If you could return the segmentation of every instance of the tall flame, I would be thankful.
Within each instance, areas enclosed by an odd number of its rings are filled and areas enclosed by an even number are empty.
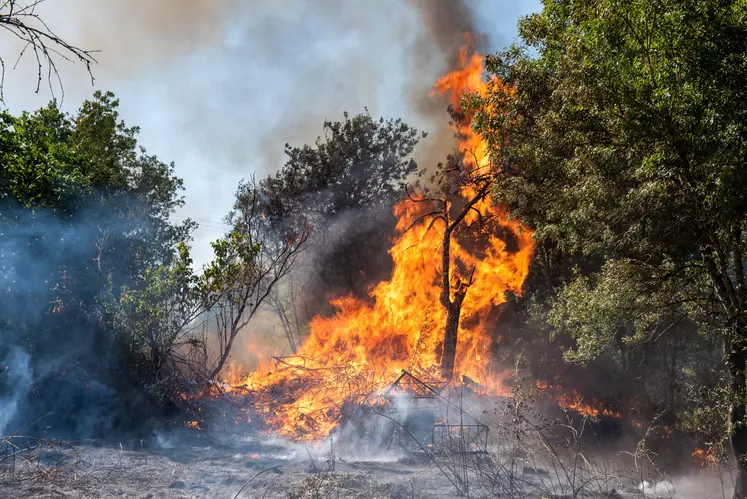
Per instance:
[[[472,50],[475,39],[467,33],[465,45],[461,47],[458,55],[461,69],[449,73],[439,79],[434,85],[431,95],[447,95],[450,105],[455,109],[461,109],[461,100],[464,95],[476,93],[482,95],[487,92],[488,86],[483,77],[484,69],[482,56]],[[473,166],[484,166],[488,160],[487,143],[477,134],[473,131],[470,125],[472,114],[466,116],[455,126],[460,135],[458,150],[465,154],[465,160]],[[495,84],[500,83],[494,79]]]
[[[310,334],[295,356],[264,364],[256,372],[234,384],[253,391],[265,421],[279,433],[304,440],[325,436],[338,425],[350,403],[360,403],[364,398],[386,386],[403,369],[437,378],[447,312],[440,303],[442,227],[427,220],[418,222],[424,213],[424,204],[405,200],[393,207],[398,221],[390,254],[394,263],[392,277],[369,290],[370,301],[344,297],[331,301],[337,312],[331,317],[315,317],[310,323]],[[467,376],[494,393],[507,393],[501,382],[506,376],[504,371],[491,372],[489,349],[496,324],[498,306],[506,302],[506,292],[521,293],[533,252],[532,232],[519,222],[509,219],[504,209],[487,198],[476,204],[474,213],[492,221],[479,234],[479,244],[455,240],[451,243],[451,264],[474,268],[473,282],[463,303],[458,338],[455,374]],[[458,106],[462,94],[469,92],[486,92],[482,58],[465,46],[461,53],[462,68],[445,76],[436,83],[434,92],[448,95],[453,106]],[[461,123],[459,149],[466,153],[474,167],[487,162],[487,146],[465,123]],[[498,234],[509,234],[510,246]]]

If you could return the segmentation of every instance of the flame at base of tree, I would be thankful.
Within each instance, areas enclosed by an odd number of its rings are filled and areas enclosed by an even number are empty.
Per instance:
[[[311,439],[326,435],[339,424],[346,406],[361,404],[387,386],[403,368],[427,379],[438,379],[446,311],[440,303],[440,232],[426,221],[415,223],[422,214],[423,206],[404,200],[394,208],[398,219],[396,239],[390,252],[395,264],[391,279],[380,283],[370,291],[370,302],[347,297],[334,300],[335,314],[330,317],[315,317],[310,324],[310,335],[296,354],[265,365],[242,381],[232,380],[233,387],[242,386],[254,392],[256,403],[266,422],[280,433],[294,438]],[[472,378],[492,394],[508,394],[508,389],[503,384],[505,370],[491,372],[489,367],[491,334],[496,329],[497,307],[506,302],[506,292],[519,293],[527,275],[533,248],[530,230],[515,221],[508,220],[506,213],[486,199],[477,206],[475,213],[492,220],[490,233],[480,235],[488,244],[477,252],[456,241],[451,244],[452,262],[475,269],[472,285],[463,306],[455,373]],[[511,252],[499,234],[511,234],[516,248]]]

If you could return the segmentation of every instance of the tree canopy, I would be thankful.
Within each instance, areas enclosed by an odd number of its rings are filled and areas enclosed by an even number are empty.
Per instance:
[[[507,51],[487,58],[487,67],[497,78],[487,96],[472,98],[472,104],[480,109],[475,128],[490,140],[495,159],[504,163],[506,173],[497,178],[495,194],[510,206],[513,215],[535,227],[542,247],[553,255],[542,268],[555,288],[550,322],[556,332],[565,332],[575,339],[575,347],[567,353],[568,359],[587,362],[609,349],[623,336],[627,342],[653,341],[682,320],[691,321],[704,333],[722,339],[730,377],[731,441],[740,461],[747,452],[745,422],[747,338],[744,315],[747,295],[744,268],[747,198],[746,137],[747,81],[747,6],[742,2],[702,1],[572,1],[545,1],[541,12],[524,18],[519,24],[520,42]],[[744,472],[736,494],[747,495]]]
[[[177,250],[177,242],[188,240],[193,223],[172,224],[168,215],[181,204],[182,181],[174,175],[174,167],[139,149],[136,138],[138,129],[127,127],[118,116],[118,102],[111,93],[96,93],[73,117],[63,113],[53,103],[39,111],[14,116],[5,110],[0,115],[0,231],[4,234],[0,243],[0,275],[4,292],[0,294],[0,356],[10,355],[13,348],[22,347],[31,358],[31,370],[54,376],[36,396],[50,407],[68,403],[81,393],[79,383],[83,372],[114,387],[132,376],[132,366],[122,365],[137,340],[119,335],[114,318],[122,288],[136,289],[148,285],[153,271],[185,257]],[[48,365],[63,365],[65,377]],[[53,404],[45,398],[58,391]],[[116,376],[119,368],[126,368],[124,376]]]
[[[374,119],[367,113],[354,116],[344,113],[342,121],[324,121],[323,134],[313,145],[293,146],[286,144],[287,161],[277,173],[258,182],[261,209],[267,216],[269,227],[280,232],[292,227],[296,232],[308,223],[310,231],[310,249],[299,277],[293,282],[297,290],[303,288],[308,299],[303,307],[306,319],[326,308],[328,295],[364,295],[369,284],[388,275],[392,265],[387,254],[388,236],[394,228],[395,220],[392,213],[393,204],[404,197],[406,183],[422,175],[411,155],[419,140],[426,135],[397,119]],[[239,193],[239,203],[255,194],[253,188]]]

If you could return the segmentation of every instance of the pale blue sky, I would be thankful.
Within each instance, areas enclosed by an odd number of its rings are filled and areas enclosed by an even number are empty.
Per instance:
[[[419,114],[413,102],[413,92],[424,92],[443,70],[435,44],[432,54],[414,54],[412,46],[427,37],[418,13],[401,0],[220,0],[130,0],[47,0],[39,10],[55,31],[85,47],[102,49],[93,72],[97,82],[92,88],[82,66],[64,64],[61,70],[65,87],[64,110],[73,111],[94,89],[111,90],[121,99],[121,113],[128,124],[141,126],[140,143],[165,162],[175,161],[177,174],[186,180],[186,206],[176,217],[193,216],[202,226],[195,234],[194,249],[195,264],[200,265],[210,259],[209,241],[220,236],[224,229],[220,221],[230,208],[237,183],[243,177],[266,175],[282,165],[284,143],[300,144],[311,141],[320,133],[324,118],[338,119],[345,110],[355,114],[367,107],[373,116],[400,117],[428,132],[445,125],[448,118],[437,124]],[[488,36],[493,50],[501,48],[515,39],[517,17],[539,10],[538,0],[474,0],[469,2],[475,14],[477,31]],[[5,101],[13,112],[39,107],[50,99],[49,90],[33,95],[34,69],[30,59],[6,75]],[[419,145],[418,155],[445,145],[434,143],[438,134],[433,134]]]

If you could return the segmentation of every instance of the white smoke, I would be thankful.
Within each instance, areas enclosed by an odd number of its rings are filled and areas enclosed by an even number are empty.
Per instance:
[[[638,488],[644,495],[650,497],[669,497],[674,495],[675,491],[674,485],[670,479],[663,479],[662,480],[654,481],[645,480],[640,484]]]
[[[0,398],[0,435],[5,435],[6,428],[14,417],[19,405],[26,397],[30,390],[32,378],[32,372],[30,366],[30,357],[23,350],[14,347],[5,358],[3,370],[0,374],[5,378],[6,391],[10,394]]]

